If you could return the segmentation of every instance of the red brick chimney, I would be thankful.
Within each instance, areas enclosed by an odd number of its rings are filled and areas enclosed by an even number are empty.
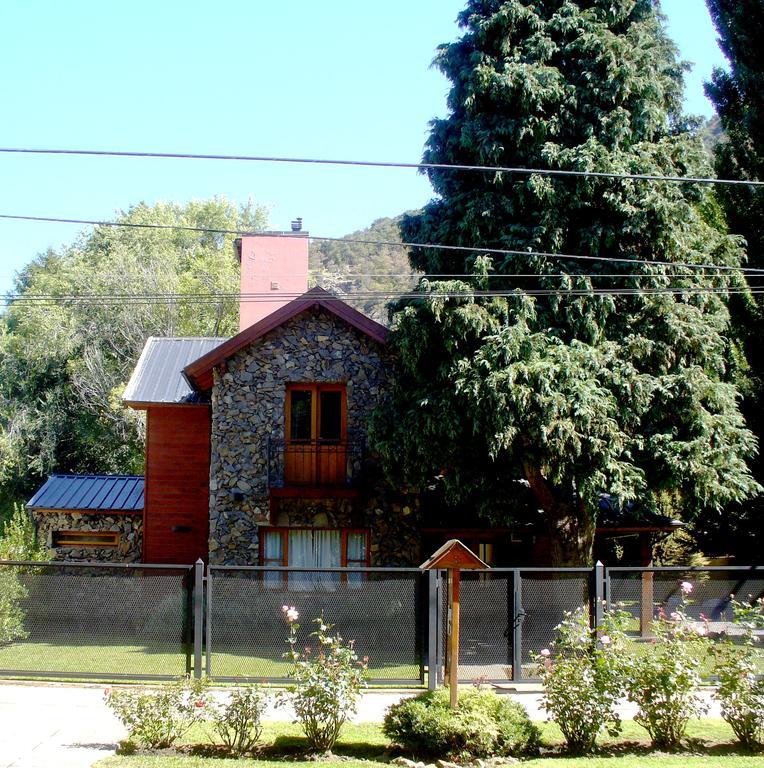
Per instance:
[[[289,232],[269,232],[245,236],[236,241],[241,264],[240,275],[240,330],[244,330],[308,290],[308,233],[298,230]],[[292,224],[301,227],[301,219]]]

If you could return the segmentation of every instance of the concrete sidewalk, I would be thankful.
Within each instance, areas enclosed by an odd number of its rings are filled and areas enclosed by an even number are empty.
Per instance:
[[[87,768],[97,761],[114,753],[118,741],[125,737],[125,731],[103,702],[104,686],[48,683],[0,682],[0,768]],[[371,690],[362,697],[354,722],[382,722],[386,708],[406,696],[414,695],[417,691],[391,690]],[[518,689],[499,692],[521,702],[534,720],[545,720],[545,714],[540,707],[541,694],[537,686],[518,686]],[[293,721],[294,717],[289,707],[271,708],[265,716],[266,721]],[[720,718],[718,705],[712,702],[710,692],[703,695],[710,705],[707,717]],[[624,719],[633,717],[634,707],[625,703],[620,709]]]
[[[0,768],[87,768],[100,759],[113,753],[118,741],[125,736],[124,729],[103,703],[103,686],[86,686],[46,684],[0,683]]]

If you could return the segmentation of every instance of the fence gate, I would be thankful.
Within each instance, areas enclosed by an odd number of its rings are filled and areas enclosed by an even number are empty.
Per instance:
[[[586,568],[524,568],[520,569],[494,568],[489,570],[461,571],[460,645],[459,674],[461,682],[484,680],[494,682],[516,682],[537,679],[534,656],[554,639],[555,629],[567,612],[583,606],[588,615],[590,611],[593,571]],[[448,614],[447,579],[444,573],[439,603],[440,646],[444,647],[450,618]],[[439,654],[440,669],[449,661]]]
[[[343,638],[354,640],[358,657],[368,657],[371,682],[401,685],[422,685],[425,678],[426,639],[429,619],[430,583],[426,574],[415,568],[326,568],[209,566],[207,578],[206,673],[217,681],[250,680],[286,681],[290,664],[284,658],[288,628],[282,606],[294,606],[299,613],[301,651],[312,647],[313,620],[322,617],[333,625]]]

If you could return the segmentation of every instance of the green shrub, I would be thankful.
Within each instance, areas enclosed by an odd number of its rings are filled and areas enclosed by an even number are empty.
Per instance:
[[[586,610],[579,609],[574,612],[568,613],[557,628],[557,636],[550,648],[544,649],[537,656],[544,690],[542,705],[563,733],[568,751],[579,754],[591,752],[600,733],[606,731],[612,736],[618,735],[622,724],[616,708],[625,690],[624,639],[623,627],[626,617],[619,612],[606,612],[598,632],[591,630]]]
[[[20,603],[28,596],[28,591],[18,576],[24,570],[24,566],[3,566],[0,570],[0,645],[29,637],[24,625],[26,615]],[[13,506],[12,514],[4,524],[0,538],[0,560],[20,560],[43,561],[50,559],[49,552],[38,544],[35,526],[27,510],[20,503]]]
[[[16,572],[9,567],[0,568],[0,645],[24,639],[29,636],[24,625],[26,615],[20,604],[22,600],[28,596],[28,592],[20,580]]]
[[[237,756],[250,752],[256,745],[262,735],[262,715],[267,705],[268,698],[255,686],[234,689],[225,703],[212,699],[208,706],[208,714],[213,730],[230,753]]]
[[[716,697],[720,704],[722,717],[730,726],[741,744],[750,750],[764,745],[764,681],[758,677],[757,661],[758,655],[756,630],[764,626],[764,597],[754,601],[750,595],[748,602],[732,599],[735,622],[742,631],[742,644],[734,644],[729,638],[714,645],[711,650],[714,661],[714,673],[718,679]]]
[[[105,693],[106,702],[128,731],[129,740],[149,748],[163,748],[171,746],[197,721],[204,718],[206,680],[195,680],[184,677],[162,685],[151,691],[140,689],[107,689]]]
[[[354,641],[346,641],[338,634],[330,634],[333,625],[325,623],[323,617],[315,619],[316,630],[310,634],[311,645],[300,651],[297,646],[299,625],[297,621],[298,613],[294,607],[283,606],[284,616],[289,625],[288,645],[289,649],[285,656],[293,665],[288,675],[296,682],[287,690],[287,698],[281,701],[291,704],[313,752],[324,752],[332,749],[347,718],[355,712],[362,689],[366,687],[367,659],[359,660],[354,649]]]
[[[50,560],[50,552],[43,546],[39,544],[35,525],[29,513],[22,504],[15,504],[10,516],[3,526],[0,538],[0,560],[41,561]]]
[[[518,703],[500,697],[492,692],[476,689],[460,691],[458,708],[451,710],[449,692],[445,689],[429,691],[390,707],[385,717],[383,731],[394,743],[415,755],[437,758],[464,759],[537,753],[540,741],[540,730],[531,722],[524,707]]]
[[[634,720],[647,730],[655,747],[662,749],[676,749],[684,737],[690,719],[700,717],[708,710],[700,695],[701,669],[708,647],[705,627],[690,620],[686,614],[684,602],[693,590],[693,585],[683,581],[680,586],[684,601],[668,616],[662,609],[653,625],[654,639],[644,647],[644,652],[627,660],[627,697],[639,708]]]

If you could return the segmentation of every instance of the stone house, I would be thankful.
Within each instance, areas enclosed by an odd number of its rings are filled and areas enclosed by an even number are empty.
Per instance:
[[[415,566],[446,539],[457,535],[491,565],[531,565],[545,562],[548,541],[533,528],[502,529],[465,522],[465,514],[447,514],[425,494],[403,492],[386,484],[366,441],[368,420],[389,386],[393,369],[386,328],[320,288],[308,289],[308,233],[296,232],[250,235],[236,242],[241,266],[240,332],[232,338],[149,338],[124,393],[125,405],[146,411],[145,477],[140,479],[141,494],[128,496],[129,479],[104,476],[52,476],[28,504],[44,541],[63,559],[139,560],[156,563],[190,563],[199,558],[214,564],[322,567]]]
[[[125,519],[105,508],[94,508],[86,515],[71,506],[41,507],[38,499],[63,484],[79,482],[77,476],[51,478],[28,505],[46,542],[63,559],[141,559],[145,562],[188,563],[200,557],[212,563],[328,566],[409,565],[420,561],[420,532],[416,522],[417,496],[398,493],[383,482],[366,440],[367,420],[387,388],[392,364],[386,347],[387,329],[320,288],[307,289],[308,235],[299,231],[248,236],[237,242],[241,271],[240,333],[231,338],[149,338],[123,395],[126,406],[146,411],[146,452],[141,509],[133,510],[142,522],[126,550]],[[91,486],[110,483],[109,476],[90,477]],[[109,528],[109,540],[97,533]]]

